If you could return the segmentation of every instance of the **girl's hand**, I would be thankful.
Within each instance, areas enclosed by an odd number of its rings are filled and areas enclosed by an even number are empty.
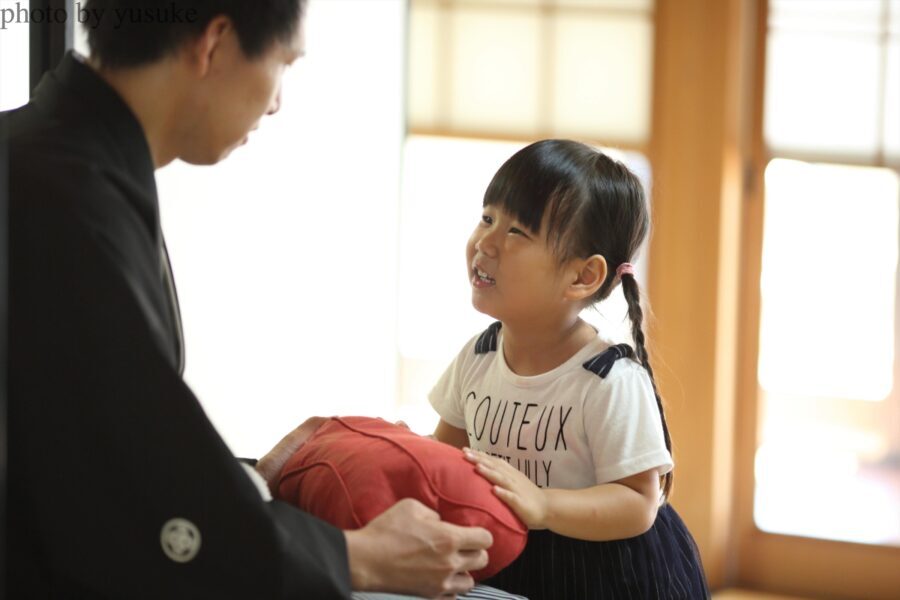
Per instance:
[[[516,513],[529,529],[545,529],[548,512],[548,501],[545,492],[519,471],[503,460],[465,447],[464,454],[468,460],[476,465],[477,471],[494,485],[494,492],[502,500]]]

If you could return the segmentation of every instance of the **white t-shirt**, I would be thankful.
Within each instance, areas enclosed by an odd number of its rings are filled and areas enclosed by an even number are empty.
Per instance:
[[[429,400],[444,422],[467,431],[470,447],[505,459],[540,487],[579,489],[613,481],[653,468],[664,474],[672,469],[673,461],[665,446],[660,415],[650,379],[645,369],[633,359],[620,357],[602,377],[584,366],[599,364],[594,359],[612,346],[598,336],[564,363],[550,371],[536,376],[519,376],[510,370],[503,355],[502,332],[496,324],[468,342],[429,394]]]

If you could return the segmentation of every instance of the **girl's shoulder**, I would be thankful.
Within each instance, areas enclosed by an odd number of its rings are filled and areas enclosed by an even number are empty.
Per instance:
[[[598,339],[599,344],[603,348],[582,364],[584,375],[592,379],[594,383],[603,388],[617,387],[622,385],[645,384],[650,384],[649,374],[637,359],[631,346],[623,343],[606,342]]]
[[[485,329],[477,333],[466,342],[459,353],[459,358],[468,358],[472,359],[486,357],[496,353],[500,342],[502,322],[496,321]]]
[[[492,352],[496,352],[498,347],[502,325],[501,321],[496,321],[483,331],[477,334],[472,338],[467,346],[475,355],[484,355]]]
[[[496,356],[498,346],[500,338],[501,323],[498,321],[493,323],[485,329],[472,336],[462,347],[454,359],[456,365],[464,368],[472,365],[485,359],[490,359]]]

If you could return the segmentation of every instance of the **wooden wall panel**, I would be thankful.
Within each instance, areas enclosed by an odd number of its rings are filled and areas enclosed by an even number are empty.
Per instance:
[[[650,153],[654,171],[653,199],[654,229],[650,250],[649,295],[655,319],[650,334],[674,443],[676,473],[673,503],[696,536],[711,584],[716,588],[729,580],[734,566],[728,561],[733,515],[733,477],[741,214],[744,191],[748,99],[745,43],[752,37],[743,14],[747,5],[740,0],[665,0],[657,3],[653,121]]]

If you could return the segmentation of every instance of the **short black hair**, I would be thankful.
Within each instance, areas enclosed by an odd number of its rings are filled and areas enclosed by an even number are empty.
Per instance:
[[[308,0],[87,0],[83,8],[91,56],[104,67],[113,68],[135,67],[153,62],[175,51],[187,40],[200,35],[215,16],[226,15],[233,22],[242,50],[247,57],[252,59],[264,53],[276,42],[288,43],[295,34]]]

